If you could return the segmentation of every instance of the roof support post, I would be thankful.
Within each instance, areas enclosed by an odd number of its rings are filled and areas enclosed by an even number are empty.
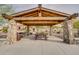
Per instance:
[[[50,29],[49,34],[51,37],[52,33],[52,26],[50,24]]]
[[[27,37],[29,34],[29,25],[27,25]]]
[[[13,19],[9,21],[8,32],[7,37],[7,41],[8,39],[9,44],[12,44],[16,42],[17,40],[17,28],[16,24],[17,26],[15,19],[14,21]]]
[[[71,44],[75,43],[74,39],[73,30],[72,20],[68,20],[68,18],[66,18],[66,19],[63,23],[63,38],[65,43],[67,43]]]

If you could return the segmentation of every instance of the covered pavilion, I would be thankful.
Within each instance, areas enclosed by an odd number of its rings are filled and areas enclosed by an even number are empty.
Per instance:
[[[29,27],[32,26],[50,26],[50,36],[52,32],[51,31],[51,27],[54,25],[58,24],[63,23],[63,40],[66,44],[67,43],[71,44],[75,42],[74,40],[73,29],[72,19],[77,17],[77,14],[73,14],[73,15],[65,13],[59,11],[53,10],[43,7],[41,6],[43,5],[39,4],[37,5],[39,6],[32,9],[26,10],[16,13],[10,15],[4,14],[1,15],[4,17],[4,18],[9,20],[9,26],[8,33],[7,37],[10,42],[12,41],[13,43],[17,41],[17,33],[16,35],[17,31],[17,27],[16,29],[17,25],[16,27],[17,23],[20,23],[27,26],[27,33],[29,33]]]

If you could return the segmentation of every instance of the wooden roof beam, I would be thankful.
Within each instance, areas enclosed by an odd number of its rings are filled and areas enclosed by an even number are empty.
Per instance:
[[[42,21],[38,22],[33,22],[29,21],[31,22],[21,22],[22,24],[29,25],[53,25],[61,23],[59,22],[47,22],[49,21],[40,22]]]
[[[58,23],[60,22],[53,22],[49,21],[51,22],[45,21],[41,22],[43,21],[36,22],[35,20],[34,22],[30,21],[28,22],[21,22],[23,23],[32,24],[30,23],[36,24],[40,24],[47,23],[51,24],[50,23],[52,24],[55,23],[53,24]]]
[[[13,18],[14,20],[19,21],[24,21],[31,20],[29,21],[34,20],[38,20],[36,21],[41,20],[65,20],[65,17],[16,17],[18,18]]]

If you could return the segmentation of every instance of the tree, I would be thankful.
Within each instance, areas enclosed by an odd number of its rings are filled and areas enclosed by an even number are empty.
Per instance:
[[[8,14],[12,14],[13,12],[12,5],[8,4],[0,4],[0,26],[2,26],[3,28],[2,30],[3,32],[7,32],[7,27],[4,27],[7,22],[8,23],[9,22],[2,17],[2,13]]]
[[[78,20],[74,22],[73,27],[78,30],[77,33],[79,37],[79,20]]]
[[[75,27],[73,28],[79,29],[79,20],[78,20],[76,21],[75,21],[73,25]]]
[[[4,13],[11,14],[13,12],[12,5],[6,4],[0,4],[0,14]]]
[[[2,13],[10,14],[13,13],[12,5],[8,4],[0,4],[0,25],[2,25],[6,23],[7,21],[2,17]]]

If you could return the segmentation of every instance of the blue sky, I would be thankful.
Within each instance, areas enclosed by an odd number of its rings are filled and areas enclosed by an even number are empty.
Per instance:
[[[42,6],[50,9],[60,11],[66,13],[72,14],[78,12],[79,12],[79,4],[42,4]],[[14,12],[19,12],[25,10],[33,8],[39,6],[36,4],[14,4],[12,5],[14,10],[16,11]]]

